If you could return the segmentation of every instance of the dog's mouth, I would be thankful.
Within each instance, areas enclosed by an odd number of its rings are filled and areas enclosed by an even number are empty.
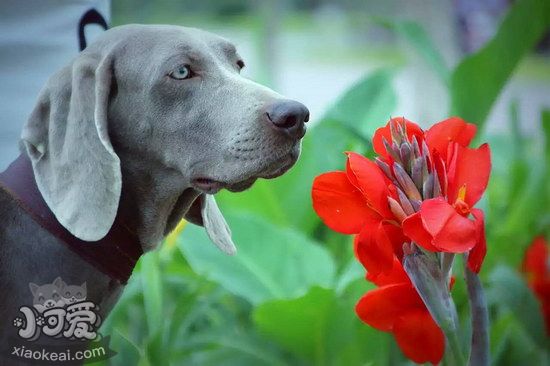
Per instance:
[[[194,188],[204,193],[210,194],[214,194],[224,188],[232,192],[241,192],[251,187],[257,179],[261,178],[266,179],[271,179],[279,177],[285,173],[294,165],[299,155],[294,153],[289,153],[281,159],[265,168],[260,172],[239,181],[223,181],[208,177],[199,177],[192,179],[192,184]]]

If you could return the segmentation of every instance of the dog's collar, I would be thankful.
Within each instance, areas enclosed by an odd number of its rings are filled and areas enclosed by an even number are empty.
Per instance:
[[[109,277],[122,283],[126,283],[131,274],[138,259],[143,253],[138,238],[122,224],[118,216],[108,234],[99,241],[91,242],[84,241],[74,236],[60,224],[44,200],[36,184],[31,163],[27,156],[22,153],[0,176],[0,186],[14,198],[36,222],[56,237],[70,249]]]

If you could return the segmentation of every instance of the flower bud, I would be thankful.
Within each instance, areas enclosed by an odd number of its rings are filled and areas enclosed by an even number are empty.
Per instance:
[[[406,214],[407,216],[411,215],[415,213],[415,211],[411,203],[404,193],[401,189],[397,188],[397,191],[400,203],[403,210]]]
[[[388,153],[395,161],[400,163],[401,161],[398,146],[394,144],[390,145],[388,141],[383,137],[382,140],[383,143],[385,148]]]
[[[400,164],[394,162],[393,168],[395,176],[399,184],[409,199],[414,200],[422,200],[422,197],[411,178],[405,171]]]
[[[403,142],[405,143],[402,143],[399,150],[400,150],[400,157],[404,167],[406,171],[410,171],[410,166],[412,158],[411,155],[411,148],[409,143],[407,142]]]
[[[390,209],[394,215],[398,220],[401,223],[407,216],[400,204],[394,199],[392,197],[388,197],[388,201],[390,208]]]
[[[413,181],[414,182],[416,187],[420,190],[422,189],[423,181],[423,167],[424,161],[423,157],[419,157],[414,160],[414,161],[412,165],[411,174]]]
[[[434,177],[432,173],[429,173],[423,184],[423,196],[424,200],[428,199],[433,198],[434,184]]]

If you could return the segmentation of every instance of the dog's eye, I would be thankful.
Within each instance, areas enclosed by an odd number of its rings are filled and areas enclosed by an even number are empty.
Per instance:
[[[65,295],[67,297],[71,296],[70,295],[70,292],[66,292]]]
[[[170,73],[169,76],[174,79],[180,80],[189,79],[192,75],[192,71],[191,71],[189,66],[187,65],[181,65],[175,70]]]
[[[60,296],[56,293],[54,293],[53,296],[54,299],[58,299],[59,297]]]
[[[237,61],[237,67],[238,65],[239,69],[243,69],[245,66],[245,65],[244,61],[240,60]]]

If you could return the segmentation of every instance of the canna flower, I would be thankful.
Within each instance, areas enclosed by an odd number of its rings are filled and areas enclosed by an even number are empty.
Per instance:
[[[522,271],[526,274],[528,285],[533,291],[540,302],[541,303],[542,311],[545,322],[547,334],[550,336],[550,248],[544,237],[538,236],[531,244],[526,251],[522,265]]]
[[[445,341],[454,333],[456,313],[448,289],[453,253],[465,253],[469,269],[478,274],[486,253],[483,211],[474,207],[487,187],[491,166],[489,146],[485,143],[476,149],[468,147],[476,132],[475,126],[455,117],[439,122],[426,131],[410,121],[401,117],[391,119],[386,126],[377,130],[373,137],[373,148],[378,156],[373,160],[352,152],[347,153],[346,170],[323,173],[314,179],[312,190],[313,208],[325,224],[332,229],[343,234],[355,234],[354,249],[356,257],[367,271],[367,279],[379,287],[367,293],[357,303],[356,312],[361,320],[379,330],[391,332],[405,355],[415,362],[438,364],[445,350]],[[416,248],[437,254],[418,258]],[[456,357],[460,357],[455,336],[450,343]],[[404,257],[403,247],[410,248]],[[436,253],[452,253],[446,257]],[[447,319],[452,319],[452,325],[447,324]]]
[[[443,333],[434,321],[403,268],[400,261],[395,256],[391,272],[376,275],[367,274],[367,279],[377,285],[377,289],[370,291],[361,298],[356,306],[356,312],[361,320],[378,330],[391,332],[400,348],[407,357],[417,363],[427,363],[438,364],[442,359],[445,349],[445,338]]]
[[[476,149],[467,147],[476,133],[475,126],[455,117],[436,124],[426,131],[402,117],[391,119],[386,126],[377,130],[373,138],[373,147],[378,156],[374,162],[356,153],[348,153],[346,171],[331,172],[320,175],[314,181],[312,191],[313,207],[327,226],[336,231],[346,234],[356,234],[355,245],[365,254],[361,256],[364,265],[367,261],[374,272],[391,270],[393,255],[402,258],[402,243],[413,241],[427,251],[458,253],[469,252],[468,265],[473,272],[479,272],[486,250],[483,211],[472,207],[478,202],[488,183],[491,165],[488,145],[484,144]]]

